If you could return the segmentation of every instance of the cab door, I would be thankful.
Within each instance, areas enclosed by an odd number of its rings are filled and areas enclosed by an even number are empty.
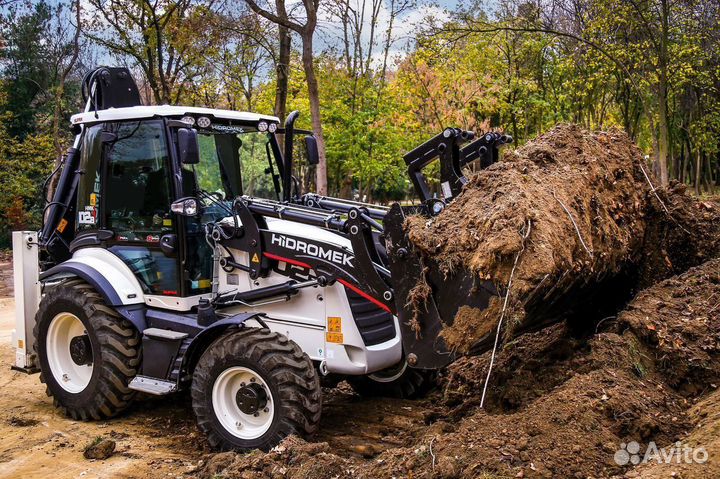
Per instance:
[[[120,257],[132,270],[146,289],[147,294],[165,296],[180,296],[179,260],[174,253],[162,249],[160,244],[175,240],[177,233],[170,207],[174,197],[171,179],[172,173],[165,126],[162,120],[141,120],[106,124],[105,131],[108,137],[103,148],[104,168],[100,195],[90,200],[99,206],[100,219],[103,228],[113,233],[107,242],[108,250]]]

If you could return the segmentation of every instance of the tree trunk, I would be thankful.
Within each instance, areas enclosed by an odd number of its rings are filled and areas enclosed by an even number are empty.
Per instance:
[[[76,0],[75,4],[76,14],[75,19],[77,23],[72,45],[73,50],[67,65],[61,70],[57,86],[55,92],[55,100],[52,124],[53,140],[56,154],[54,165],[57,169],[64,160],[63,147],[60,137],[60,120],[62,113],[62,99],[64,95],[65,82],[75,65],[79,56],[81,27],[81,9],[80,0]],[[47,194],[46,201],[52,201],[60,175],[56,173],[51,180],[46,193]]]
[[[658,93],[657,97],[658,105],[658,149],[656,157],[657,161],[661,184],[666,187],[669,183],[668,166],[669,132],[667,105],[668,81],[668,45],[669,37],[669,8],[667,0],[663,0],[661,16],[662,30],[660,37],[660,48],[658,61],[659,65],[659,70]]]
[[[308,88],[312,125],[313,130],[317,139],[319,162],[316,168],[317,186],[317,193],[321,195],[327,195],[327,167],[325,151],[325,146],[322,128],[320,112],[320,99],[318,82],[314,70],[313,57],[312,32],[308,35],[303,35],[303,43],[302,60]]]
[[[281,121],[285,121],[289,78],[289,67],[291,52],[291,36],[288,28],[278,23],[279,49],[278,62],[276,66],[276,72],[277,78],[274,113]],[[284,0],[276,0],[276,6],[278,14],[281,18],[287,18],[287,14],[285,8]]]
[[[657,137],[658,149],[656,157],[657,163],[657,169],[659,173],[661,184],[666,187],[669,183],[668,166],[669,132],[667,109],[667,84],[664,72],[661,70],[658,99],[658,111],[659,115],[658,122],[658,130]]]
[[[702,174],[701,176],[702,166],[702,157],[700,148],[697,148],[696,161],[695,167],[694,190],[696,195],[701,195],[701,182]]]

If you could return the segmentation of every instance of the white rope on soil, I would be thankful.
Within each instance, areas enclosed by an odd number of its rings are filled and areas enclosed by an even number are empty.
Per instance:
[[[655,188],[645,170],[643,167],[641,160],[638,164],[646,180],[650,187],[652,192],[659,202],[668,216],[671,216],[669,211],[665,204],[661,199],[657,193]]]
[[[570,219],[575,229],[581,244],[590,257],[593,260],[593,254],[588,247],[584,241],[578,226],[569,210],[563,203],[556,195],[553,189],[552,195],[561,206],[564,210]]]
[[[483,388],[480,404],[480,408],[483,408],[485,398],[488,384],[493,368],[501,330],[507,307],[509,300],[514,273],[519,259],[525,248],[526,241],[530,234],[532,221],[528,220],[526,225],[523,229],[526,231],[520,232],[522,239],[522,246],[515,258],[513,266],[511,270],[504,302],[499,321],[497,326],[496,335],[486,378]]]
[[[668,217],[681,229],[687,234],[692,236],[692,233],[682,226],[673,216],[669,211],[665,204],[662,200],[657,193],[656,189],[652,183],[648,175],[642,165],[641,160],[638,164],[646,180],[650,187],[652,192],[656,198],[663,208]]]
[[[429,447],[429,451],[432,458],[432,468],[433,472],[435,471],[435,467],[436,459],[435,455],[433,452],[432,445],[434,441],[437,438],[434,435],[430,442]]]

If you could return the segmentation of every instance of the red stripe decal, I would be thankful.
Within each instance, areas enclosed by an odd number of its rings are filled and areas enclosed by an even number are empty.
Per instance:
[[[305,263],[280,256],[265,252],[264,251],[263,255],[270,259],[284,262],[312,270],[311,266]]]
[[[357,294],[370,301],[382,309],[392,314],[392,312],[388,306],[376,299],[346,281],[342,279],[336,280],[353,291]]]
[[[382,309],[392,314],[392,312],[388,306],[364,292],[355,286],[342,279],[336,280],[357,294],[368,300]],[[280,256],[265,252],[263,254],[266,258],[284,262],[309,269],[314,269],[306,263],[294,260]]]

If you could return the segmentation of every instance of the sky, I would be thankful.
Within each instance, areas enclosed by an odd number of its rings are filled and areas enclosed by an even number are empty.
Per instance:
[[[417,32],[426,25],[425,19],[431,16],[440,21],[449,18],[448,12],[454,10],[465,2],[461,0],[417,0],[418,6],[397,18],[393,30],[393,42],[390,52],[391,62],[405,56]],[[327,9],[323,9],[321,0],[321,10],[315,44],[317,52],[333,49],[339,50],[342,45],[341,41],[342,35],[341,25],[327,13]],[[389,21],[389,14],[390,0],[384,0],[378,19],[376,27],[376,40],[378,44],[373,47],[373,60],[377,65],[382,61],[382,43]],[[369,37],[372,0],[365,0],[365,23],[363,27],[363,48],[367,48]],[[98,52],[97,60],[101,62],[112,63],[112,58],[105,52]],[[82,11],[88,13],[92,8],[86,0],[81,0]],[[364,0],[349,0],[355,9],[359,10]],[[55,5],[59,3],[68,4],[70,0],[45,0],[48,4]],[[288,10],[292,8],[293,4],[299,5],[301,0],[287,0]],[[0,14],[7,10],[6,6],[0,9]],[[32,0],[33,4],[40,0]],[[275,5],[271,0],[268,4]],[[260,5],[265,3],[261,0]]]
[[[390,58],[402,57],[406,52],[416,33],[426,25],[426,19],[431,16],[440,21],[449,18],[448,11],[455,8],[457,2],[453,0],[443,0],[439,5],[422,5],[405,13],[396,20],[393,27],[393,44],[390,51]],[[320,50],[340,47],[342,35],[341,25],[326,12],[322,12],[319,18],[318,39],[317,45]],[[390,2],[386,0],[380,10],[376,27],[376,42],[381,43],[389,24],[390,16]],[[370,21],[372,10],[372,0],[366,0],[363,31],[364,48],[369,43],[370,29]],[[374,46],[373,57],[375,62],[381,61],[382,53],[382,44]],[[358,11],[362,8],[363,0],[350,0],[350,5]]]

